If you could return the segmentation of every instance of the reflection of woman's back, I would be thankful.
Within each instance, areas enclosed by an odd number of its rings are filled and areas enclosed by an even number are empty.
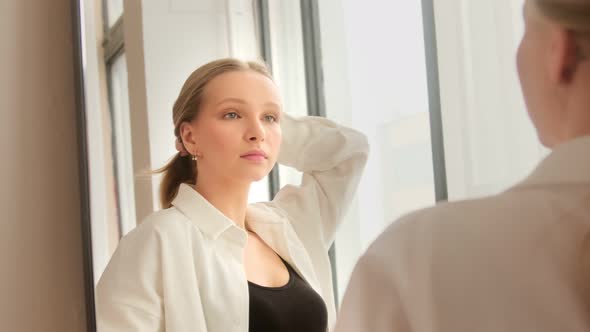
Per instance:
[[[327,252],[343,213],[351,200],[367,157],[368,148],[365,137],[360,133],[337,125],[325,119],[308,117],[295,120],[283,113],[277,89],[263,65],[225,59],[212,62],[197,69],[186,81],[174,106],[173,113],[178,153],[160,172],[164,174],[161,186],[161,203],[165,209],[151,215],[122,240],[97,286],[97,318],[100,331],[161,331],[326,331],[334,322],[335,314],[330,265]],[[261,179],[269,173],[277,160],[304,173],[301,185],[284,187],[271,202],[247,205],[250,184]]]
[[[527,178],[502,193],[486,197],[446,203],[411,213],[392,224],[377,238],[357,263],[343,300],[336,332],[441,331],[516,331],[521,332],[590,331],[590,93],[590,0],[525,0],[524,12],[525,31],[517,54],[517,67],[527,109],[541,142],[552,151]]]

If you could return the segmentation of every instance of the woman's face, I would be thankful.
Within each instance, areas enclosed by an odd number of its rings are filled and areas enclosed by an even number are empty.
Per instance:
[[[235,71],[218,75],[206,85],[199,113],[189,125],[194,145],[192,153],[196,153],[198,157],[198,177],[215,177],[224,182],[250,183],[261,179],[269,173],[276,162],[282,139],[281,129],[279,123],[281,115],[281,101],[277,87],[269,78],[253,71]]]

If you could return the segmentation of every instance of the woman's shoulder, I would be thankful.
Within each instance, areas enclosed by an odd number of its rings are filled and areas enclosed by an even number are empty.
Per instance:
[[[187,230],[190,226],[188,218],[177,209],[174,207],[163,209],[152,213],[143,219],[141,223],[127,234],[123,239],[127,241],[140,241],[143,239],[157,237],[161,239],[164,238],[175,237],[175,235],[186,234]]]
[[[177,207],[172,206],[172,207],[156,211],[147,216],[143,221],[142,224],[147,224],[152,225],[148,227],[167,227],[170,225],[181,225],[185,223],[188,219],[183,213],[176,208]]]

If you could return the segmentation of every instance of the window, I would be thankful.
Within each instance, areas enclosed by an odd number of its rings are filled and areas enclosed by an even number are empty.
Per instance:
[[[112,137],[113,143],[115,176],[117,187],[116,194],[121,237],[125,235],[136,226],[134,187],[134,180],[135,178],[133,168],[131,136],[131,129],[129,109],[129,99],[127,73],[127,66],[124,54],[121,54],[108,64],[109,78],[110,110],[112,122]]]
[[[122,17],[123,13],[123,0],[105,0],[104,3],[104,7],[106,11],[105,27],[109,28],[113,27],[118,20]]]
[[[131,128],[129,110],[129,98],[127,76],[127,65],[124,50],[123,25],[123,12],[122,1],[108,0],[103,3],[107,13],[103,23],[105,34],[102,42],[104,67],[106,72],[108,89],[108,117],[111,121],[107,128],[111,135],[111,144],[112,162],[115,186],[109,194],[115,198],[110,201],[115,203],[117,214],[117,225],[120,238],[136,226],[134,190],[134,178],[131,138]]]
[[[406,2],[361,2],[346,0],[320,2],[320,15],[327,116],[354,127],[368,135],[371,146],[371,155],[354,204],[336,238],[336,258],[339,289],[343,289],[358,258],[377,235],[399,216],[418,208],[433,205],[437,197],[437,183],[445,183],[444,196],[454,200],[492,194],[504,189],[525,176],[545,153],[537,141],[532,126],[528,120],[520,92],[515,65],[515,52],[522,33],[521,12],[522,0],[491,2],[474,2],[469,0]],[[429,95],[429,88],[440,88],[440,99]],[[433,11],[434,17],[422,14]]]
[[[438,42],[442,112],[449,199],[471,198],[496,193],[515,183],[526,175],[546,152],[538,142],[533,126],[529,120],[521,94],[515,63],[515,54],[523,32],[522,13],[523,0],[476,2],[464,0],[453,0],[435,8]]]
[[[275,80],[280,89],[284,104],[284,112],[294,116],[303,116],[308,115],[306,88],[306,76],[304,62],[301,9],[300,1],[276,1],[268,1],[271,57],[272,72]],[[302,173],[292,168],[279,165],[279,187],[289,184],[300,185]]]
[[[123,32],[122,1],[81,1],[81,19],[83,31],[83,64],[86,105],[89,178],[93,262],[94,266],[94,281],[98,282],[101,274],[117,245],[120,237],[136,226],[133,177],[133,170],[131,157],[129,105],[127,88],[127,69],[124,51]],[[101,14],[106,7],[108,15]]]
[[[350,274],[359,256],[383,229],[402,214],[417,208],[431,205],[435,202],[432,154],[422,15],[420,2],[374,2],[368,3],[349,0],[338,2],[320,2],[320,16],[327,117],[356,128],[368,136],[371,147],[371,154],[354,203],[336,238],[336,260],[339,297],[343,295]]]

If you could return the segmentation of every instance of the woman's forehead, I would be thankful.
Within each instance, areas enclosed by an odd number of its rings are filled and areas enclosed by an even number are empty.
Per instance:
[[[269,104],[273,103],[277,105],[281,105],[281,101],[278,89],[272,80],[261,74],[251,71],[237,71],[222,74],[216,77],[209,82],[205,88],[204,93],[204,100],[215,105],[232,102],[237,103],[252,103]]]

